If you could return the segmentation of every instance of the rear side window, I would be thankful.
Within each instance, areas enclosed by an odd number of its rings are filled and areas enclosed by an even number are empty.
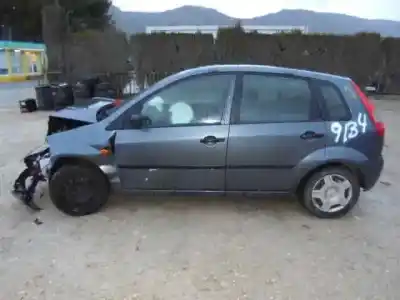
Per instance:
[[[247,124],[256,123],[293,122],[309,121],[311,117],[312,96],[308,81],[302,78],[288,77],[274,75],[252,74],[244,74],[242,82],[242,86],[240,98],[240,105],[237,123]]]
[[[329,121],[347,121],[351,119],[351,114],[349,109],[339,89],[331,83],[319,81],[318,85],[322,99],[322,105],[325,112],[325,118]]]

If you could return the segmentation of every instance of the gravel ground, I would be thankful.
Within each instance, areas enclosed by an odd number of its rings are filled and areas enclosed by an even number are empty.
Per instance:
[[[387,126],[386,166],[380,182],[371,192],[364,193],[360,202],[350,215],[338,220],[320,220],[309,216],[293,199],[145,198],[129,198],[115,195],[104,211],[95,215],[79,218],[67,217],[53,207],[43,186],[44,196],[36,202],[45,210],[35,214],[30,212],[9,194],[10,184],[22,167],[20,160],[27,152],[43,141],[46,125],[46,113],[20,114],[16,107],[0,106],[0,138],[3,145],[0,149],[0,299],[75,299],[137,299],[150,300],[173,299],[205,299],[209,300],[240,299],[264,300],[269,299],[323,300],[336,299],[399,299],[400,291],[400,218],[399,189],[394,182],[399,181],[400,136],[396,128],[400,128],[400,101],[381,100],[376,103]]]

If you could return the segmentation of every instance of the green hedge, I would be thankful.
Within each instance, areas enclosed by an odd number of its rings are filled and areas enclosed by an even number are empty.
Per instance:
[[[134,35],[131,39],[132,52],[137,72],[140,78],[144,78],[148,74],[170,74],[181,70],[198,66],[218,63],[223,64],[257,64],[281,66],[326,72],[350,77],[360,84],[369,84],[373,78],[379,76],[384,81],[388,92],[400,92],[400,48],[400,39],[390,38],[381,38],[380,34],[370,33],[361,33],[354,35],[343,36],[323,34],[303,34],[297,32],[268,35],[253,33],[246,33],[238,26],[220,29],[214,42],[212,35],[204,34],[171,34],[159,33]]]

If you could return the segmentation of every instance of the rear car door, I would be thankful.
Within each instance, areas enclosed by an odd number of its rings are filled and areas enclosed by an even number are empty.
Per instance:
[[[115,142],[116,160],[118,171],[123,188],[130,190],[220,191],[224,191],[225,181],[226,154],[228,138],[229,120],[227,105],[233,95],[235,74],[207,74],[192,76],[171,84],[157,91],[127,111],[127,121],[123,131],[118,129]],[[151,120],[151,124],[144,128],[132,128],[129,123],[129,115],[145,115]]]
[[[326,127],[320,116],[320,111],[313,87],[309,79],[290,75],[257,73],[246,73],[239,76],[235,99],[233,105],[228,147],[226,185],[228,191],[288,191],[295,185],[298,178],[298,170],[311,154],[319,152],[318,156],[323,160],[326,143]]]

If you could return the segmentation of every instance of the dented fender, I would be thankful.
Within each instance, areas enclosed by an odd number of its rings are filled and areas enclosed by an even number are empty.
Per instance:
[[[50,169],[53,169],[59,160],[66,159],[80,159],[88,161],[100,167],[103,166],[110,166],[114,165],[114,155],[112,155],[116,133],[115,131],[106,131],[103,124],[101,122],[62,132],[56,133],[46,138],[50,149]],[[109,149],[109,155],[104,155],[104,149]]]

